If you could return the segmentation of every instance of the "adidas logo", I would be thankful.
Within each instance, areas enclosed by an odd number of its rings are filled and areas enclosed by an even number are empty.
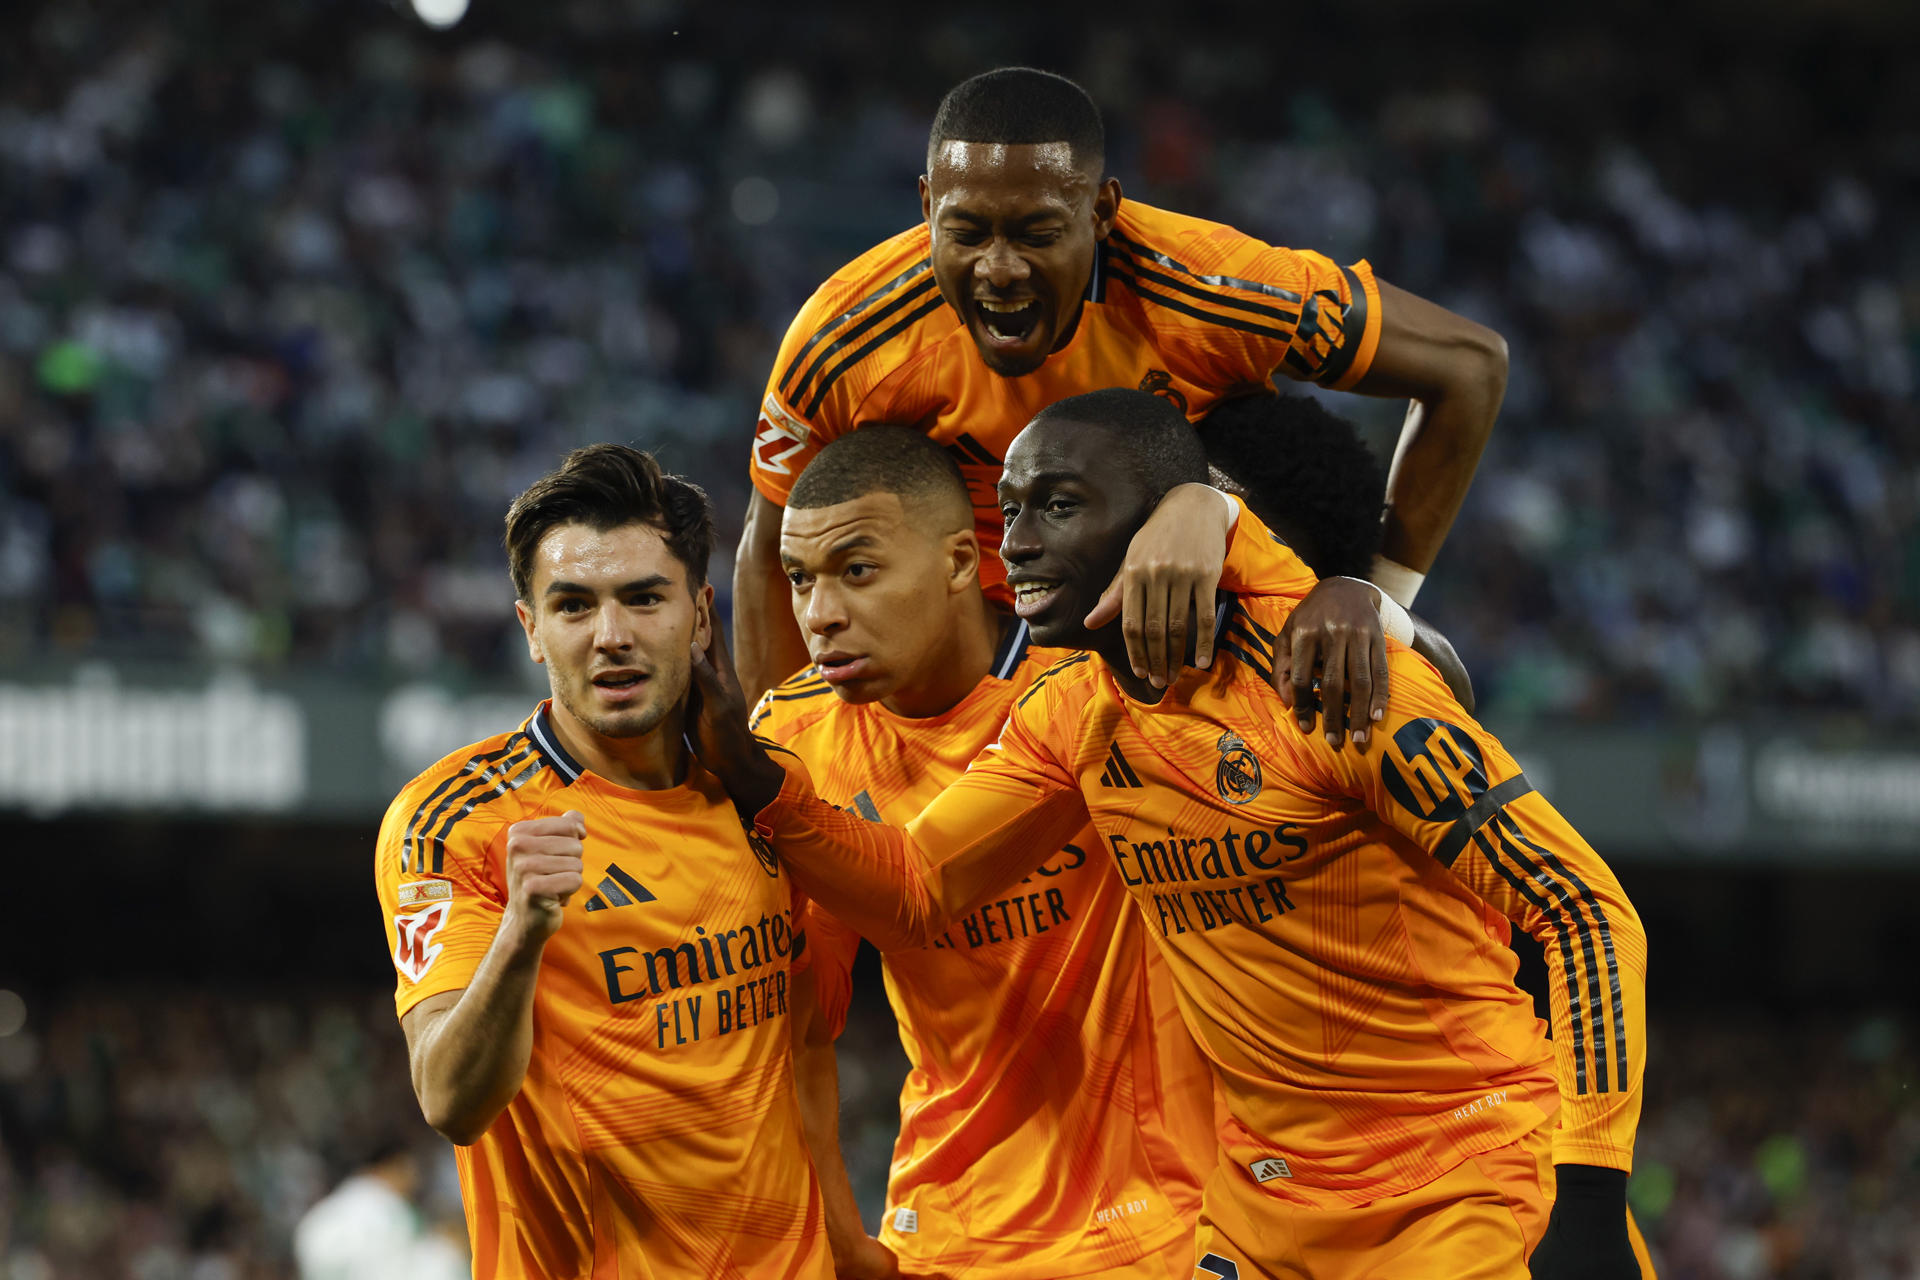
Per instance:
[[[1256,1181],[1263,1183],[1278,1179],[1289,1179],[1293,1176],[1286,1160],[1278,1157],[1271,1157],[1253,1162],[1248,1166]]]
[[[1116,788],[1141,788],[1143,785],[1118,747],[1117,742],[1110,746],[1108,764],[1100,779],[1102,786]]]
[[[616,865],[609,864],[607,876],[601,882],[598,890],[586,903],[585,910],[590,912],[629,906],[656,900],[655,895]]]

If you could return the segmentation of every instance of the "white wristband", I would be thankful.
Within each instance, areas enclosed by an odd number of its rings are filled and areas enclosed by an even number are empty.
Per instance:
[[[1367,583],[1373,587],[1378,598],[1377,606],[1384,633],[1389,638],[1411,647],[1416,637],[1411,615],[1377,583]],[[1353,581],[1362,580],[1347,578]]]
[[[1426,575],[1376,553],[1369,574],[1370,581],[1403,607],[1411,608]]]

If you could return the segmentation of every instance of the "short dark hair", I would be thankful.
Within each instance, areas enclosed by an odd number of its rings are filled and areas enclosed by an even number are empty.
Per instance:
[[[1138,481],[1155,503],[1176,485],[1192,482],[1206,483],[1209,478],[1206,454],[1194,427],[1168,399],[1138,390],[1115,386],[1055,401],[1034,417],[1034,423],[1066,421],[1106,430]]]
[[[576,522],[602,532],[631,523],[648,523],[661,531],[670,551],[689,571],[689,587],[704,585],[714,536],[713,512],[705,491],[687,479],[664,472],[651,454],[625,445],[602,443],[579,448],[566,455],[558,469],[538,479],[514,500],[506,516],[504,539],[516,595],[530,602],[533,557],[541,540],[553,527]]]
[[[946,500],[970,512],[971,502],[963,473],[951,455],[922,432],[900,425],[868,425],[833,440],[805,466],[790,492],[787,505],[802,510],[833,506],[874,493],[894,493],[911,509],[915,503],[935,503]]]
[[[1352,423],[1308,396],[1264,393],[1228,400],[1212,408],[1196,425],[1211,465],[1258,518],[1288,538],[1307,565],[1320,577],[1347,576],[1366,578],[1381,543],[1385,472]]]
[[[1077,165],[1099,176],[1104,171],[1104,129],[1097,106],[1079,85],[1063,76],[1028,67],[1003,67],[968,78],[948,92],[937,110],[929,136],[928,157],[929,172],[941,145],[949,141],[1010,144],[1068,143]]]

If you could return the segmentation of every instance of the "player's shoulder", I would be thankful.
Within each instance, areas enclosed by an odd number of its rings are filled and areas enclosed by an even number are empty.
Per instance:
[[[749,729],[759,736],[783,743],[822,720],[839,702],[828,682],[810,664],[767,691],[756,704],[749,717]]]
[[[1075,713],[1086,705],[1098,689],[1098,665],[1090,651],[1031,650],[1017,682],[1023,685],[1014,697],[1014,713],[1030,720],[1050,720]]]
[[[573,781],[580,771],[544,723],[544,709],[517,728],[469,744],[443,756],[402,787],[388,809],[381,831],[381,843],[444,849],[457,830],[461,838],[484,837],[521,816],[528,794]]]
[[[870,392],[902,368],[930,356],[961,331],[951,309],[945,305],[933,273],[927,228],[923,224],[889,239],[847,265],[815,291],[789,327],[771,376],[764,412],[795,416],[815,424],[824,418],[847,426]]]
[[[1268,292],[1272,286],[1264,281],[1241,280],[1219,273],[1247,266],[1254,258],[1271,253],[1291,254],[1297,251],[1277,247],[1231,225],[1131,201],[1124,202],[1107,242],[1116,266],[1129,270],[1150,272],[1155,283],[1163,283],[1168,276],[1184,285],[1216,292],[1231,290]]]

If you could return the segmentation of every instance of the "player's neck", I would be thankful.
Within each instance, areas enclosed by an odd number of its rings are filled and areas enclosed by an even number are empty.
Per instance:
[[[909,719],[924,719],[943,714],[964,700],[992,670],[993,660],[1003,637],[1003,627],[1018,623],[994,609],[978,591],[969,593],[955,625],[945,630],[945,641],[923,666],[924,678],[882,700],[882,705],[891,713]]]
[[[684,703],[673,708],[651,732],[628,738],[607,737],[594,730],[554,699],[550,721],[563,746],[582,767],[613,784],[635,790],[664,790],[681,785],[687,777],[689,757],[684,735]]]

